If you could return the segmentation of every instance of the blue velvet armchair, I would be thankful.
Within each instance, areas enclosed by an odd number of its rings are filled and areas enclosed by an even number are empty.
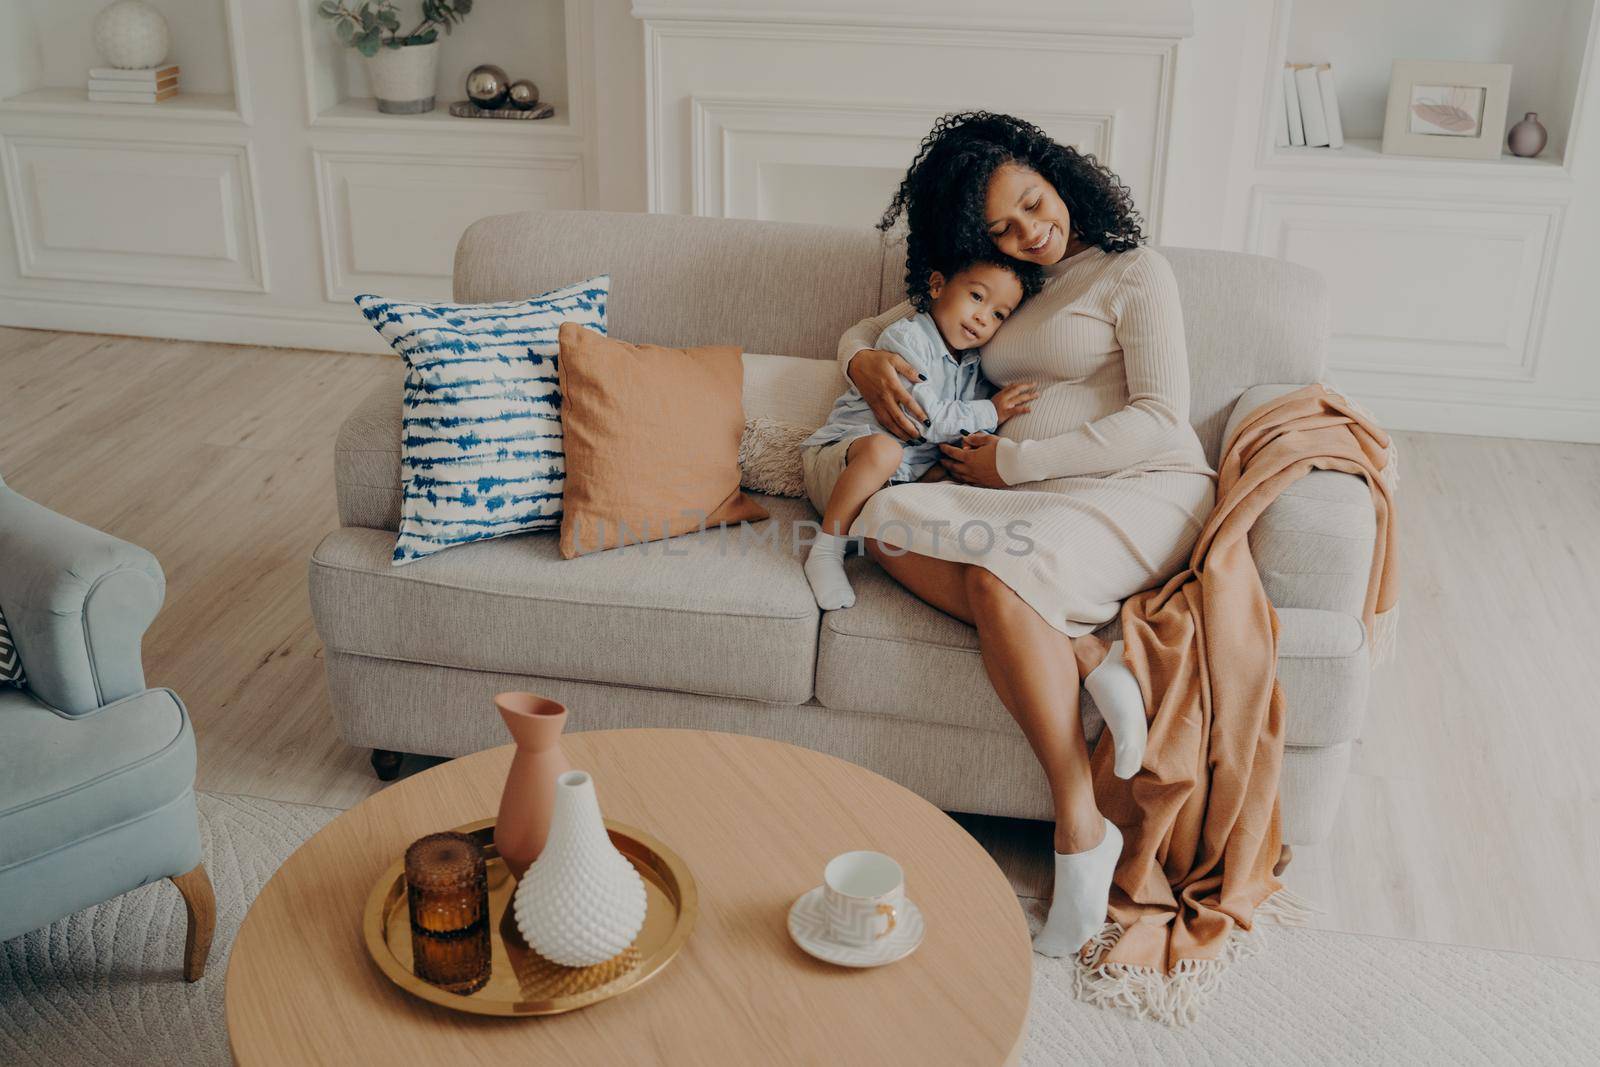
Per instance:
[[[175,692],[145,687],[140,651],[141,638],[160,608],[166,586],[160,566],[149,552],[61,516],[17,494],[0,481],[0,602],[26,676],[22,687],[0,683],[0,941],[16,936],[155,880],[172,879],[189,909],[183,973],[190,982],[202,976],[214,926],[215,907],[211,884],[203,866],[194,792],[196,745],[186,709]]]

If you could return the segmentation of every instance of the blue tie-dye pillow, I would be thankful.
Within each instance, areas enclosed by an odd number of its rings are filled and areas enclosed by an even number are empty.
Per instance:
[[[405,564],[456,545],[523,532],[560,528],[564,469],[557,368],[559,325],[570,320],[605,334],[610,276],[601,276],[524,300],[482,305],[424,304],[385,300],[368,294],[355,298],[365,317],[407,363],[402,444],[403,507],[393,564]]]

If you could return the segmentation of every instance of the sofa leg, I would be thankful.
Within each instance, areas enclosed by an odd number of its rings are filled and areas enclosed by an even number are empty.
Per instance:
[[[1281,845],[1280,856],[1273,870],[1273,876],[1281,875],[1292,860],[1292,849],[1289,844],[1285,843]]]
[[[184,960],[184,979],[192,983],[203,976],[214,932],[216,909],[213,887],[202,863],[185,874],[172,876],[170,880],[178,888],[184,899],[187,911],[187,927]]]
[[[398,777],[404,754],[399,752],[374,748],[371,755],[371,765],[378,778],[382,781],[393,781]]]

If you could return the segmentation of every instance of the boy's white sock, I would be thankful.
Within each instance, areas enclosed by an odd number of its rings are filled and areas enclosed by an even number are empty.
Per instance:
[[[1105,820],[1105,834],[1101,842],[1087,851],[1068,854],[1054,853],[1056,878],[1051,905],[1045,925],[1033,940],[1033,950],[1048,957],[1061,957],[1076,953],[1087,941],[1098,933],[1107,919],[1110,886],[1123,846],[1123,835],[1109,820]]]
[[[848,537],[818,532],[804,565],[804,571],[820,607],[827,611],[853,606],[855,597],[843,567],[844,554],[849,543]]]
[[[1083,681],[1103,718],[1114,742],[1114,772],[1117,777],[1127,779],[1136,775],[1142,763],[1148,736],[1148,724],[1145,703],[1137,680],[1123,660],[1124,641],[1114,641],[1103,661]]]

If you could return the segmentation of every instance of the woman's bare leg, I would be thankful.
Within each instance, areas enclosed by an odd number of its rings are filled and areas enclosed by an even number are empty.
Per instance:
[[[1046,774],[1056,812],[1055,851],[1063,853],[1083,852],[1099,843],[1104,835],[1104,822],[1094,799],[1088,752],[1079,714],[1079,675],[1070,640],[1051,626],[997,576],[975,565],[965,573],[966,597],[980,635],[980,646],[987,673],[1000,693],[1002,682],[1011,699],[1001,698],[1017,721]]]
[[[866,553],[899,583],[925,602],[970,625],[975,625],[967,597],[966,575],[974,566],[884,547],[877,540],[865,539]],[[1084,677],[1104,660],[1109,644],[1093,634],[1071,639],[1061,635],[1071,646],[1079,676]]]
[[[884,546],[876,539],[868,538],[864,541],[866,554],[900,584],[925,602],[970,625],[974,622],[966,598],[965,575],[971,565],[918,554]]]
[[[1073,954],[1100,929],[1106,917],[1111,882],[1123,843],[1120,831],[1100,814],[1093,793],[1088,753],[1079,714],[1078,679],[1106,658],[1107,645],[1094,637],[1072,641],[1051,626],[997,576],[979,566],[890,551],[876,541],[867,540],[867,552],[915,596],[978,628],[981,655],[991,684],[1024,733],[1047,776],[1055,814],[1054,859],[1056,878],[1047,921],[1034,940],[1034,951],[1053,958]]]
[[[950,561],[885,547],[877,539],[865,539],[865,552],[900,584],[925,602],[970,625],[974,624],[966,592],[966,572],[976,569],[973,565]],[[1008,679],[995,677],[991,672],[990,680],[1004,706],[1011,708],[1013,699]]]

